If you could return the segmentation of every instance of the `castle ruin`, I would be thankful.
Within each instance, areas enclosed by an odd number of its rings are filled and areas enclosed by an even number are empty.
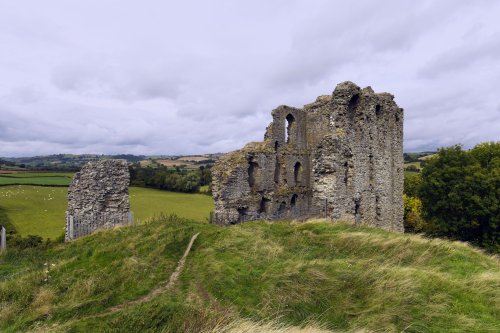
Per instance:
[[[130,180],[130,176],[127,162],[124,160],[110,160],[105,160],[89,162],[82,168],[80,172],[76,173],[68,190],[68,207],[66,213],[66,229],[65,240],[71,240],[91,233],[98,229],[130,224],[132,220],[130,209],[128,188]]]
[[[321,96],[301,109],[287,106],[280,106],[272,112],[273,121],[267,128],[263,142],[248,143],[243,149],[226,154],[213,167],[213,194],[215,202],[215,223],[227,225],[256,219],[298,218],[312,216],[325,216],[332,219],[352,222],[403,232],[403,111],[394,101],[394,96],[388,93],[376,93],[369,87],[362,89],[351,82],[343,82],[336,87],[331,96]]]

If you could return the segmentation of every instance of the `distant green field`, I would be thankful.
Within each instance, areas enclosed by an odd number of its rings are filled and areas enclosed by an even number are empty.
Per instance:
[[[3,174],[0,177],[17,177],[15,178],[21,177],[25,178],[40,177],[62,177],[71,178],[75,175],[74,174],[73,172],[21,172],[17,173]]]
[[[136,222],[140,223],[152,217],[161,213],[169,214],[173,213],[186,218],[204,222],[208,218],[210,211],[214,210],[214,204],[211,196],[200,194],[190,194],[164,191],[153,189],[134,187],[129,188],[130,196],[131,210],[134,214],[134,218]]]
[[[67,186],[70,184],[73,174],[71,173],[17,173],[13,174],[4,174],[0,175],[0,185],[35,185],[58,186]]]
[[[10,221],[16,228],[20,235],[39,235],[45,238],[56,238],[64,232],[67,188],[65,187],[48,187],[32,186],[15,185],[0,187],[0,205],[5,211]]]
[[[0,187],[0,207],[4,208],[8,217],[19,233],[24,236],[31,234],[53,239],[59,236],[64,232],[65,220],[65,212],[67,204],[67,187],[49,187],[14,185]],[[169,214],[174,213],[183,217],[200,221],[205,221],[213,207],[213,201],[210,196],[198,194],[188,194],[130,187],[131,209],[138,224],[150,218],[161,213]]]
[[[421,163],[419,162],[412,162],[410,163],[404,163],[404,167],[413,166],[414,166],[419,169],[421,169]]]

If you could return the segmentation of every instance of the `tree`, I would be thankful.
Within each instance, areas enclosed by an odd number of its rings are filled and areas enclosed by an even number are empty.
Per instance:
[[[420,173],[413,173],[409,174],[405,174],[404,181],[404,193],[408,196],[414,197],[418,196],[418,195],[422,181],[422,177],[421,177]]]
[[[430,223],[429,233],[470,242],[496,252],[500,251],[499,237],[500,217],[499,207],[500,189],[500,142],[496,143],[487,143],[478,145],[469,152],[465,151],[458,145],[439,150],[437,156],[429,159],[422,172],[422,182],[419,192],[419,196],[422,201],[422,208],[424,216]]]
[[[418,197],[414,196],[409,196],[403,193],[404,205],[404,226],[405,232],[415,232],[413,233],[423,232],[428,226],[428,225],[422,216],[422,202]]]

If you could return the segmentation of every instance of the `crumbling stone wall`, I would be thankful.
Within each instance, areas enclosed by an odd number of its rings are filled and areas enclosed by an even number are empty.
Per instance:
[[[75,174],[72,182],[69,187],[68,194],[68,206],[66,214],[66,240],[74,239],[91,233],[97,229],[104,228],[110,228],[116,225],[123,225],[131,222],[129,198],[128,188],[130,179],[128,166],[126,160],[113,160],[109,160],[93,161],[86,164],[79,172]]]
[[[216,223],[226,225],[254,219],[268,219],[314,215],[327,216],[335,220],[349,221],[403,232],[403,110],[397,106],[392,95],[387,93],[376,93],[369,87],[362,89],[351,82],[343,82],[337,86],[331,96],[321,96],[301,109],[281,105],[272,112],[273,122],[268,126],[263,142],[247,144],[243,149],[223,155],[213,168],[213,194],[215,202]]]

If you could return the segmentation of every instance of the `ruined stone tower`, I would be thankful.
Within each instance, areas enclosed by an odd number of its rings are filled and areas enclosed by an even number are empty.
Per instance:
[[[331,96],[321,96],[301,109],[281,105],[272,112],[273,121],[268,127],[263,142],[249,143],[243,149],[226,154],[213,166],[213,194],[215,201],[215,223],[227,225],[254,219],[270,219],[290,217],[326,216],[335,220],[349,221],[403,232],[403,111],[394,101],[394,96],[387,93],[376,93],[369,87],[362,89],[351,82],[343,82],[337,86]]]
[[[109,228],[119,225],[129,224],[131,220],[128,188],[130,176],[128,166],[126,160],[102,160],[87,163],[79,172],[75,174],[73,180],[68,189],[68,206],[66,214],[66,232],[65,239],[68,240],[89,234],[98,229],[105,228]]]

